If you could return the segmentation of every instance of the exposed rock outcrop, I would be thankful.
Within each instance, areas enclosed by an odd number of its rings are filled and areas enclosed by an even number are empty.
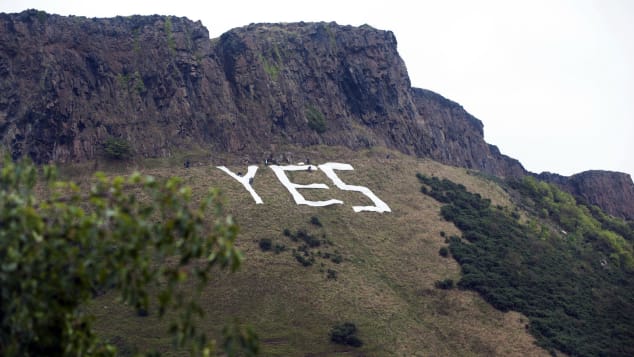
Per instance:
[[[393,34],[366,26],[356,27],[325,23],[255,24],[229,31],[216,39],[211,39],[202,24],[182,18],[163,16],[138,16],[97,19],[51,15],[33,9],[19,14],[0,14],[0,140],[15,157],[26,155],[38,162],[70,162],[94,159],[108,137],[120,137],[130,142],[137,154],[148,157],[165,156],[192,146],[242,153],[261,153],[287,143],[302,145],[322,144],[361,148],[379,145],[449,164],[480,170],[492,175],[517,177],[527,174],[521,164],[484,141],[482,123],[457,104],[433,92],[411,87],[406,68],[397,51],[397,43]],[[607,204],[608,198],[593,200],[596,195],[583,191],[582,195],[594,203]],[[600,181],[589,180],[578,190],[595,190]],[[624,200],[634,200],[624,180]]]

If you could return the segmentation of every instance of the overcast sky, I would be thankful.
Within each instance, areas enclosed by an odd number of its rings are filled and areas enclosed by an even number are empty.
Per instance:
[[[601,169],[627,172],[634,176],[634,37],[634,0],[597,0],[463,1],[443,0],[433,1],[367,0],[363,1],[325,0],[313,1],[235,0],[213,1],[118,1],[58,0],[54,1],[0,0],[0,12],[18,12],[31,7],[56,14],[95,17],[140,14],[155,14],[185,16],[193,20],[201,20],[213,38],[232,28],[260,22],[331,21],[346,25],[368,24],[376,28],[394,31],[397,39],[399,52],[406,64],[413,86],[429,89],[459,103],[483,122],[487,142],[497,145],[503,153],[520,160],[528,170],[536,172],[548,171],[568,175],[591,169]]]

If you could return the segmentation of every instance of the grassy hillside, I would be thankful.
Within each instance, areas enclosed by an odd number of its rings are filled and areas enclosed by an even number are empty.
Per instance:
[[[288,174],[295,183],[324,182],[330,190],[301,190],[307,199],[341,199],[345,204],[320,208],[296,205],[270,169],[261,164],[252,184],[265,203],[257,206],[246,190],[235,180],[214,166],[225,165],[235,172],[246,172],[246,163],[242,157],[192,155],[165,160],[144,161],[121,166],[100,164],[100,169],[119,174],[135,169],[158,176],[179,175],[201,195],[210,186],[222,187],[227,207],[241,227],[239,245],[247,257],[243,267],[237,274],[219,274],[202,296],[207,318],[201,323],[215,338],[220,338],[222,326],[235,318],[253,325],[262,340],[262,356],[405,355],[465,356],[474,355],[546,355],[527,331],[527,318],[516,312],[499,312],[472,291],[438,289],[434,285],[436,281],[447,279],[460,280],[460,269],[455,260],[440,256],[439,248],[447,246],[446,237],[460,234],[457,228],[440,217],[441,204],[430,197],[421,194],[417,173],[448,178],[491,200],[494,205],[510,206],[510,199],[500,187],[463,169],[454,168],[380,149],[356,152],[341,148],[317,147],[303,150],[288,148],[300,162],[309,157],[311,163],[339,162],[351,164],[355,171],[338,171],[339,176],[346,184],[366,186],[391,207],[392,213],[353,212],[352,206],[371,204],[361,193],[338,190],[322,172],[296,172]],[[117,344],[124,353],[151,347],[170,355],[179,353],[170,349],[165,324],[158,322],[152,312],[146,317],[137,316],[133,309],[117,303],[114,294],[99,296],[90,308],[96,315],[96,325],[103,335]],[[329,333],[333,325],[345,322],[354,322],[364,346],[358,348],[330,343]],[[65,167],[67,175],[81,181],[86,179],[91,168]],[[302,239],[292,240],[302,231],[320,241],[319,246],[307,247]],[[264,252],[260,247],[261,239],[269,239],[273,249]],[[313,263],[308,266],[301,265],[298,255]],[[193,167],[183,168],[184,159],[190,159]]]

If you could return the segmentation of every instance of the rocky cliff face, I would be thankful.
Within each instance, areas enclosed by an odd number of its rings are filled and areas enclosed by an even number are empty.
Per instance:
[[[162,156],[193,146],[262,156],[264,152],[274,152],[277,145],[289,143],[302,145],[323,144],[359,148],[379,145],[449,164],[480,170],[492,175],[517,177],[526,174],[520,163],[501,154],[497,148],[484,142],[482,123],[457,104],[427,90],[412,88],[393,33],[367,27],[340,26],[334,23],[255,24],[229,31],[217,39],[210,39],[203,25],[183,18],[160,16],[139,16],[96,19],[56,16],[32,10],[17,14],[0,14],[0,139],[15,157],[26,155],[38,162],[71,162],[95,159],[108,137],[120,137],[131,143],[136,153],[145,157]]]
[[[181,18],[156,16],[101,19],[69,18],[30,11],[0,17],[0,87],[0,136],[15,156],[27,155],[39,162],[66,162],[91,159],[99,153],[101,143],[111,136],[127,138],[139,155],[162,156],[179,147],[193,144],[212,145],[219,150],[261,152],[282,143],[341,145],[354,148],[382,145],[410,154],[429,157],[445,163],[482,170],[495,175],[521,175],[525,172],[519,163],[500,154],[498,150],[484,142],[481,122],[464,111],[462,107],[431,92],[412,88],[403,62],[398,54],[396,40],[391,32],[362,27],[339,26],[333,23],[257,24],[229,31],[218,39],[210,40],[206,29],[200,24]]]
[[[413,88],[412,93],[417,110],[416,122],[417,136],[422,139],[418,141],[417,155],[429,157],[441,162],[457,166],[475,169],[499,176],[519,177],[525,175],[526,171],[518,161],[502,154],[496,146],[488,144],[484,141],[483,125],[481,121],[477,119],[464,110],[462,106],[428,90]]]
[[[0,14],[0,118],[0,135],[14,156],[28,155],[38,162],[66,162],[91,159],[99,152],[101,143],[110,136],[123,137],[132,142],[139,154],[147,156],[166,155],[176,145],[203,139],[201,133],[215,93],[210,93],[209,88],[217,88],[208,83],[214,77],[204,76],[205,72],[217,71],[212,62],[200,60],[211,55],[211,47],[207,31],[201,24],[182,19],[156,16],[91,20],[83,18],[54,16],[34,11],[13,15]]]

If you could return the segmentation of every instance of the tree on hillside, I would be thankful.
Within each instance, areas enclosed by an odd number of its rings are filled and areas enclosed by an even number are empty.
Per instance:
[[[98,338],[91,326],[91,318],[83,308],[99,291],[112,290],[119,292],[122,302],[138,309],[146,310],[152,299],[161,317],[169,310],[177,311],[169,329],[177,346],[189,348],[193,355],[209,355],[214,353],[214,344],[195,328],[195,320],[202,312],[191,289],[183,289],[183,283],[193,281],[198,293],[210,278],[214,267],[234,271],[241,265],[242,255],[234,245],[238,228],[222,210],[217,191],[212,191],[197,203],[192,202],[192,192],[175,177],[163,181],[136,173],[126,178],[96,175],[95,181],[87,192],[83,192],[74,182],[56,181],[55,169],[51,167],[38,168],[26,161],[13,162],[6,156],[0,166],[0,356],[116,355],[116,348]],[[250,329],[232,329],[236,332],[226,336],[225,346],[231,344],[230,355],[240,347],[246,355],[257,354],[257,339]],[[209,208],[215,209],[212,219],[205,212]]]

